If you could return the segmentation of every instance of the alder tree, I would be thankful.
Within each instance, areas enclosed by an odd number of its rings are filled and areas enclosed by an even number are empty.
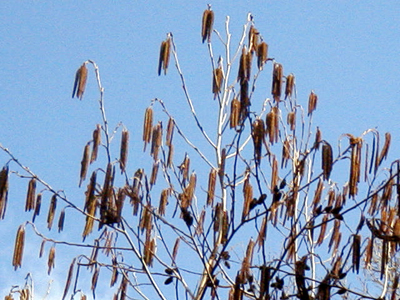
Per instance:
[[[191,123],[181,124],[168,108],[169,99],[149,99],[143,120],[143,144],[136,150],[130,142],[129,130],[122,123],[111,129],[104,100],[104,89],[100,77],[101,70],[93,60],[84,61],[76,73],[72,96],[85,101],[97,101],[84,96],[87,78],[92,72],[98,85],[101,124],[93,124],[93,132],[84,132],[87,138],[80,164],[80,195],[71,197],[60,187],[52,186],[51,177],[39,176],[4,146],[0,147],[9,157],[0,171],[0,219],[7,218],[8,192],[18,182],[25,182],[27,191],[25,211],[30,211],[26,220],[16,220],[14,253],[9,253],[13,269],[24,268],[24,252],[27,236],[37,235],[42,242],[36,245],[41,260],[47,260],[49,274],[58,258],[56,249],[62,247],[80,248],[81,254],[67,258],[71,265],[65,271],[64,295],[53,295],[49,287],[49,297],[77,299],[104,298],[96,293],[100,285],[109,286],[116,299],[314,299],[394,299],[399,297],[397,251],[400,240],[400,161],[386,162],[390,144],[390,133],[383,135],[374,129],[367,129],[362,134],[344,133],[335,141],[325,141],[322,129],[314,125],[313,118],[317,108],[318,95],[313,91],[297,100],[295,75],[285,70],[278,57],[268,57],[268,44],[250,14],[236,44],[232,44],[229,17],[223,23],[208,6],[199,25],[199,44],[210,57],[209,71],[210,89],[208,94],[197,97],[208,100],[197,103],[190,95],[191,86],[185,80],[185,70],[181,68],[173,33],[168,33],[160,48],[158,75],[165,76],[177,71],[180,81],[175,84],[185,99]],[[26,270],[31,276],[25,285],[13,286],[5,299],[33,299],[34,277],[41,276],[40,270]],[[80,242],[48,237],[53,231],[79,230]],[[138,151],[147,152],[148,162],[136,161],[128,165],[129,156]],[[196,112],[202,105],[215,112],[215,119],[202,119]],[[68,215],[74,213],[82,220],[82,228],[68,227]],[[204,123],[215,124],[213,133],[206,129]],[[213,47],[217,44],[223,52],[216,54]],[[268,74],[268,81],[258,79],[263,74]],[[110,146],[118,142],[119,152]],[[67,180],[77,181],[76,177]]]

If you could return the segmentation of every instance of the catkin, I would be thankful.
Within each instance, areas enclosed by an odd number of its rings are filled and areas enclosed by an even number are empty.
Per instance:
[[[223,79],[223,72],[221,67],[217,67],[213,72],[213,78],[212,91],[214,95],[214,99],[216,98],[218,94],[221,90]]]
[[[68,293],[68,292],[71,282],[73,274],[76,258],[74,258],[70,265],[67,277],[67,280],[65,286],[63,295],[62,300],[64,300]]]
[[[97,158],[98,154],[98,150],[99,146],[101,143],[101,125],[97,124],[96,128],[93,132],[93,143],[91,156],[90,160],[90,164],[94,162]]]
[[[122,132],[121,144],[120,153],[120,164],[121,174],[125,171],[128,157],[129,136],[129,132],[128,131],[124,129]]]
[[[254,158],[257,165],[259,165],[261,160],[262,153],[261,153],[265,135],[265,130],[264,121],[261,119],[257,119],[253,122],[252,127],[252,135],[254,147]]]
[[[318,97],[314,92],[315,91],[311,91],[310,96],[309,94],[308,111],[308,115],[312,114],[312,112],[316,109],[317,105]]]
[[[264,42],[263,42],[259,44],[257,50],[257,64],[260,71],[263,67],[268,58],[268,45]]]
[[[25,211],[29,211],[33,209],[34,209],[35,205],[36,184],[36,180],[37,179],[33,178],[29,181],[27,195],[26,200]]]
[[[83,95],[85,90],[87,79],[87,77],[88,71],[86,67],[86,63],[87,62],[83,63],[81,67],[77,70],[75,78],[74,86],[72,96],[73,99],[75,96],[81,100],[82,100]]]
[[[144,152],[146,149],[146,145],[151,141],[153,122],[153,112],[152,107],[148,107],[145,112],[144,122],[143,127],[143,134],[144,148]]]
[[[8,194],[8,176],[9,170],[8,166],[4,166],[2,170],[0,172],[0,219],[4,219],[6,209]]]
[[[83,157],[81,163],[80,179],[79,186],[80,187],[82,183],[86,178],[87,173],[89,165],[90,148],[90,144],[89,143],[85,145],[84,150]]]
[[[272,90],[271,92],[275,101],[278,102],[279,102],[281,97],[282,91],[282,85],[283,69],[282,65],[278,63],[274,63],[273,69],[272,86]]]
[[[172,145],[172,141],[174,129],[175,123],[174,124],[174,119],[170,117],[168,123],[167,127],[166,140],[166,146],[170,147]]]
[[[52,246],[50,249],[48,259],[48,275],[50,275],[51,271],[55,266],[55,246]]]
[[[153,156],[154,161],[157,161],[158,157],[159,149],[161,145],[162,141],[162,124],[160,121],[158,124],[153,127],[152,134],[151,154],[152,158]]]
[[[291,96],[292,97],[294,90],[295,78],[293,74],[291,72],[286,78],[285,98],[286,100],[288,96],[290,100]]]
[[[202,23],[202,29],[201,33],[202,39],[202,43],[203,43],[207,40],[209,43],[211,40],[211,36],[213,29],[214,16],[214,12],[212,11],[210,6],[209,5],[208,9],[203,12]]]
[[[213,204],[214,199],[215,195],[216,179],[217,172],[216,169],[212,168],[209,174],[208,186],[207,199],[207,206],[212,206]]]
[[[259,32],[252,24],[249,30],[249,52],[253,53],[253,52],[257,51],[258,47],[258,44]]]
[[[158,71],[158,75],[161,75],[161,70],[165,71],[164,72],[164,75],[166,75],[169,64],[170,55],[171,43],[171,33],[168,33],[167,36],[166,40],[161,43],[160,49],[159,62]]]
[[[51,199],[48,214],[47,219],[48,229],[50,230],[52,227],[53,221],[54,219],[57,202],[57,198],[56,194],[54,194]]]
[[[331,174],[333,161],[332,148],[329,143],[328,144],[325,140],[324,143],[322,147],[322,164],[323,176],[324,180],[329,180],[330,174]]]
[[[21,267],[22,263],[23,254],[25,238],[25,229],[24,225],[20,225],[17,232],[14,249],[13,260],[12,264],[15,270],[19,267]]]
[[[235,128],[238,126],[239,126],[240,117],[240,113],[241,109],[240,102],[237,98],[234,98],[231,103],[230,118],[230,128]]]

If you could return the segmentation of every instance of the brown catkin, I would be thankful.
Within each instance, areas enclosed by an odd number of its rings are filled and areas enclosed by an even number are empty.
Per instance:
[[[317,105],[318,97],[314,92],[315,91],[311,91],[310,96],[309,94],[308,111],[308,115],[312,114],[312,112],[316,109]]]
[[[216,169],[212,168],[209,174],[208,186],[207,199],[207,206],[212,206],[213,204],[215,195],[216,179],[217,172]]]
[[[190,206],[194,195],[194,192],[196,187],[197,177],[195,172],[191,172],[193,173],[190,176],[189,183],[187,187],[185,189],[185,195],[187,198],[189,202],[189,204]]]
[[[257,50],[257,64],[260,71],[263,67],[268,58],[268,45],[264,42],[263,42],[259,44]]]
[[[173,249],[172,256],[172,261],[175,263],[179,247],[180,243],[180,238],[178,237],[175,242]]]
[[[253,52],[257,51],[258,47],[259,32],[252,24],[249,31],[249,52],[253,53]]]
[[[48,259],[48,275],[50,275],[51,271],[55,266],[55,246],[52,246],[50,249]]]
[[[161,145],[162,141],[162,124],[161,122],[157,122],[159,123],[153,127],[152,134],[151,154],[152,158],[153,156],[154,161],[157,161],[158,157],[159,149]]]
[[[97,284],[100,271],[100,267],[96,267],[96,268],[93,274],[91,281],[91,290],[94,292],[96,288]]]
[[[88,71],[86,67],[86,62],[81,65],[81,66],[77,71],[76,73],[73,91],[72,96],[73,99],[75,96],[81,100],[82,100],[83,95],[85,90],[87,79],[87,78]]]
[[[151,141],[153,122],[153,112],[152,107],[148,107],[145,112],[144,122],[143,127],[143,134],[144,148],[144,152],[146,149],[146,145]]]
[[[74,269],[74,265],[75,265],[76,258],[74,258],[70,265],[69,269],[65,286],[63,295],[62,300],[64,300],[68,293],[68,292],[71,282]]]
[[[202,23],[202,28],[201,32],[202,40],[203,44],[207,39],[207,43],[211,41],[211,36],[213,29],[214,16],[214,12],[212,11],[210,6],[209,5],[208,9],[203,12]]]
[[[82,183],[86,178],[87,173],[89,165],[90,148],[90,144],[89,143],[85,145],[84,150],[83,157],[81,163],[80,178],[79,187],[80,187]]]
[[[352,254],[352,264],[353,272],[356,271],[358,275],[359,271],[360,262],[361,246],[361,236],[359,235],[353,235]]]
[[[12,264],[15,270],[19,267],[21,267],[22,263],[23,254],[25,238],[25,229],[24,225],[20,225],[17,232],[14,249],[13,259]]]
[[[7,204],[8,192],[8,176],[9,170],[8,166],[4,166],[0,172],[0,219],[4,219]]]
[[[213,74],[213,80],[212,91],[214,95],[214,99],[216,98],[218,94],[221,90],[223,79],[223,72],[221,67],[217,67],[219,68],[214,69]]]
[[[386,159],[390,147],[391,139],[391,135],[388,131],[385,135],[385,140],[384,145],[380,154],[377,161],[377,167],[379,167],[384,159]]]
[[[291,131],[294,131],[296,126],[296,112],[294,111],[290,112],[289,112],[287,116],[287,124],[288,124]]]
[[[243,189],[243,194],[244,200],[243,204],[242,221],[244,221],[247,217],[250,211],[250,204],[253,199],[253,188],[250,182],[250,177],[248,173],[244,182]]]
[[[93,132],[93,140],[92,151],[90,160],[90,164],[96,161],[98,154],[98,150],[99,146],[101,143],[101,125],[97,124],[96,128]]]
[[[120,164],[121,174],[125,171],[128,157],[129,138],[129,131],[128,131],[124,129],[122,132],[121,144],[120,153]]]
[[[271,92],[275,101],[278,102],[279,102],[281,97],[282,91],[282,85],[283,69],[282,65],[278,63],[274,63],[273,70],[272,86],[272,90]]]
[[[58,222],[58,232],[60,232],[64,229],[65,213],[65,209],[63,209],[60,214]]]
[[[290,100],[291,96],[292,97],[294,91],[295,79],[294,75],[291,73],[286,78],[285,98],[285,100],[288,96]]]
[[[35,204],[35,212],[34,210],[33,215],[32,222],[35,222],[36,216],[38,216],[40,213],[40,208],[42,205],[42,193],[38,193],[40,194],[37,194]]]
[[[168,153],[167,161],[167,165],[170,169],[172,167],[173,159],[174,150],[174,146],[172,144],[169,146]]]
[[[170,147],[172,145],[172,141],[174,129],[175,123],[174,124],[174,119],[170,117],[168,123],[167,127],[166,140],[166,146]]]
[[[274,106],[267,115],[266,118],[266,133],[269,137],[269,140],[271,144],[273,144],[277,142],[279,137],[279,111],[278,107]]]
[[[30,210],[34,209],[35,205],[36,187],[36,180],[37,179],[33,178],[29,181],[27,195],[26,200],[25,211],[30,211]]]
[[[160,200],[159,204],[158,213],[162,216],[164,216],[166,211],[166,207],[168,203],[168,198],[170,194],[170,189],[163,189],[160,196]]]
[[[158,71],[158,75],[161,75],[161,70],[165,71],[164,72],[164,75],[166,75],[169,64],[170,55],[171,43],[171,34],[169,33],[168,32],[166,40],[161,43],[160,49],[159,62]]]
[[[234,98],[231,103],[230,120],[230,128],[236,128],[238,125],[239,127],[240,116],[240,112],[241,110],[240,105],[240,101],[236,98]]]
[[[54,219],[57,202],[57,198],[56,194],[54,194],[51,199],[48,213],[47,220],[47,224],[49,231],[52,227],[53,221]]]
[[[328,143],[324,141],[322,148],[322,164],[323,176],[324,180],[329,180],[330,174],[331,174],[333,161],[332,148],[329,143]]]
[[[157,176],[159,168],[159,162],[157,161],[158,162],[154,162],[153,165],[152,171],[150,179],[150,186],[152,186],[156,184]]]
[[[257,165],[259,165],[261,160],[262,154],[262,147],[264,140],[265,134],[265,130],[264,121],[261,119],[257,119],[253,122],[252,127],[252,135],[254,147],[254,158]]]

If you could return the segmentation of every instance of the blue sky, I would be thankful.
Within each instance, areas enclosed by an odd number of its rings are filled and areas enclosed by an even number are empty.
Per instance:
[[[58,3],[47,1],[1,1],[0,6],[0,34],[2,42],[0,49],[0,143],[11,150],[21,161],[57,189],[63,189],[72,197],[81,197],[77,186],[82,149],[91,136],[96,124],[101,122],[97,101],[98,97],[93,71],[90,67],[87,89],[82,101],[71,99],[72,87],[76,70],[88,58],[98,63],[105,92],[105,103],[111,129],[121,121],[131,131],[130,171],[134,172],[143,158],[141,137],[143,114],[151,99],[158,97],[166,102],[171,113],[183,124],[192,120],[184,115],[187,109],[176,70],[171,65],[167,76],[157,76],[159,47],[167,32],[173,32],[181,65],[200,118],[207,126],[212,101],[210,67],[207,46],[201,43],[200,26],[202,13],[209,1],[113,1],[66,1]],[[392,147],[389,158],[396,159],[400,143],[400,134],[398,130],[400,66],[400,19],[400,7],[396,1],[239,1],[220,1],[211,3],[216,16],[214,28],[224,34],[225,16],[229,14],[233,45],[237,45],[248,12],[253,13],[256,26],[269,46],[269,55],[284,66],[284,74],[295,73],[297,85],[298,102],[306,106],[309,92],[313,90],[320,97],[313,124],[320,126],[324,138],[334,145],[341,133],[361,134],[367,128],[376,128],[383,133],[390,130],[392,137]],[[2,250],[14,239],[25,200],[25,183],[20,187],[15,179],[11,186],[9,204],[6,219],[0,222]],[[28,270],[12,271],[11,254],[0,261],[0,296],[13,284],[20,284]],[[215,56],[221,51],[217,39],[213,35]],[[259,80],[266,80],[269,90],[270,71]],[[65,278],[66,274],[56,269],[54,274]],[[0,152],[1,162],[6,163],[8,157]],[[22,217],[30,219],[28,212]]]

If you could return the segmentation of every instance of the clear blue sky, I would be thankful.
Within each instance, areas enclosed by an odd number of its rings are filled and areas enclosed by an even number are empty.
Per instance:
[[[77,186],[82,150],[96,124],[101,122],[97,101],[98,95],[92,69],[90,69],[87,90],[82,101],[71,99],[72,87],[76,69],[87,59],[93,59],[99,65],[105,92],[105,102],[111,129],[121,120],[130,131],[133,149],[130,153],[131,173],[139,167],[143,113],[153,97],[162,98],[179,121],[184,122],[185,102],[176,70],[171,66],[167,76],[156,76],[160,42],[164,40],[167,32],[173,32],[182,69],[186,76],[192,97],[201,118],[206,123],[212,101],[210,69],[207,46],[201,44],[200,27],[202,13],[209,1],[63,1],[1,1],[0,6],[0,143],[11,150],[21,161],[57,189],[65,189],[70,197],[79,197]],[[242,1],[218,1],[211,4],[216,16],[214,27],[224,34],[225,15],[230,15],[231,32],[236,45],[248,12],[254,15],[256,27],[269,45],[269,56],[283,64],[285,74],[293,72],[296,76],[298,101],[305,106],[311,89],[320,97],[314,123],[320,127],[324,138],[334,144],[341,133],[360,134],[368,128],[377,128],[383,133],[389,130],[392,134],[391,159],[397,157],[400,141],[400,133],[398,129],[400,66],[400,5],[397,1]],[[16,190],[11,186],[8,209],[5,220],[0,222],[0,279],[0,294],[2,298],[12,284],[20,284],[28,269],[13,271],[11,265],[11,254],[7,253],[13,246],[16,229],[25,218],[30,219],[30,214],[22,214],[25,198],[25,185]],[[54,273],[65,280],[66,273],[56,269]],[[7,157],[0,152],[0,165],[7,161]],[[36,239],[33,246],[38,247],[40,241]],[[270,74],[265,77],[269,86]],[[215,46],[215,55],[220,54]],[[40,262],[45,267],[43,258]]]

